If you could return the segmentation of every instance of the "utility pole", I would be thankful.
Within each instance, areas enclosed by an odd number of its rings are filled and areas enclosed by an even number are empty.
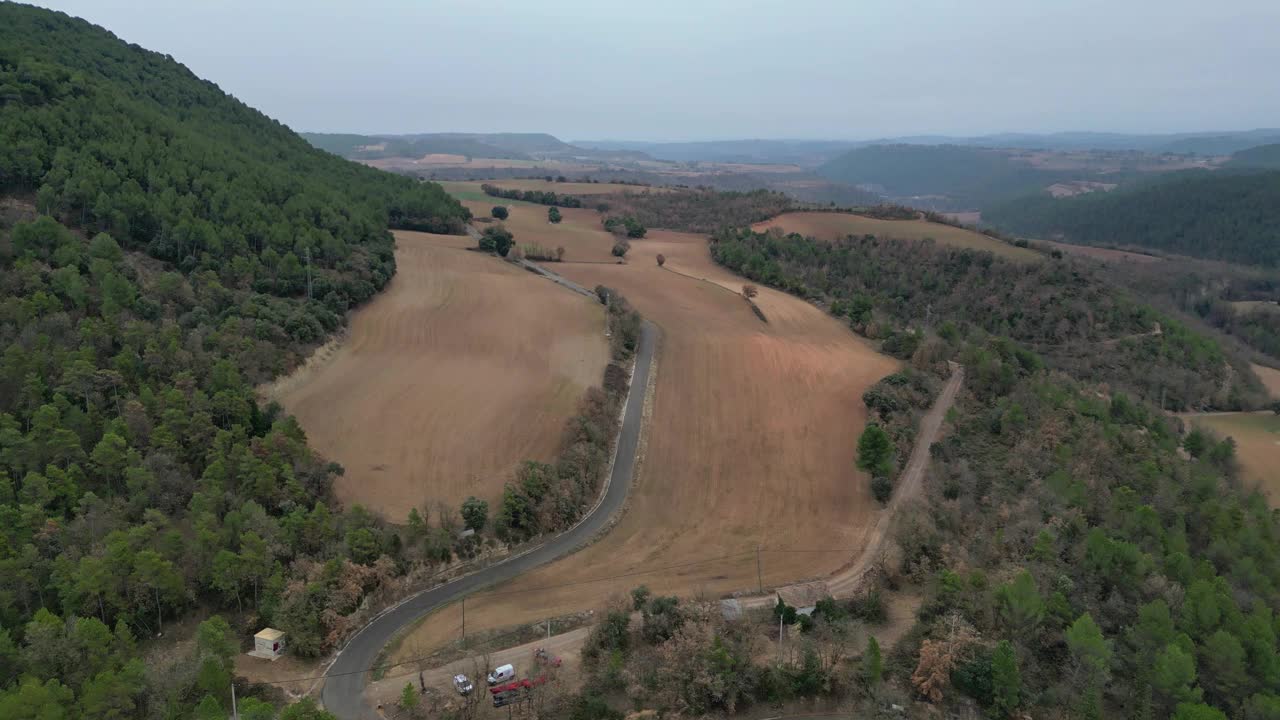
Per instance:
[[[462,642],[464,648],[466,645],[465,622],[465,597],[463,597],[461,602],[462,614]]]
[[[548,642],[551,637],[551,620],[548,618],[546,621],[546,635]]]
[[[235,690],[234,681],[231,684],[231,695],[233,710],[233,720],[238,720],[238,711],[237,707]]]
[[[779,618],[779,632],[778,655],[778,661],[781,662],[782,660],[783,627],[783,615],[784,614],[780,613]]]
[[[310,248],[308,245],[305,249],[306,266],[307,274],[307,296],[308,300],[312,300],[312,286],[311,263],[311,253]]]
[[[763,592],[761,562],[761,547],[759,543],[757,543],[756,549],[758,592],[762,594]]]

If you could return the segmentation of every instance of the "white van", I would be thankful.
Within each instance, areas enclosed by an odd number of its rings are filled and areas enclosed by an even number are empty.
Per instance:
[[[491,686],[510,681],[515,679],[516,672],[513,664],[506,664],[496,668],[487,675],[487,683]]]

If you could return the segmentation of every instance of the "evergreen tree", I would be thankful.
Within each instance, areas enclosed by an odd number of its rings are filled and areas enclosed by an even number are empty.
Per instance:
[[[1016,656],[1011,644],[1006,640],[1000,642],[993,653],[991,662],[993,707],[999,717],[1009,717],[1020,704],[1022,688],[1022,684]]]
[[[879,685],[883,670],[883,664],[881,652],[878,642],[874,636],[869,636],[867,646],[862,659],[861,677],[865,685],[869,690],[873,690]]]
[[[880,427],[873,423],[869,423],[860,437],[857,452],[857,467],[869,473],[874,476],[885,477],[891,472],[893,450],[892,443],[887,433]]]

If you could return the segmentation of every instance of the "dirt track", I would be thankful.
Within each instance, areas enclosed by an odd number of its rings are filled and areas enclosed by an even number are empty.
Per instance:
[[[467,628],[504,627],[601,605],[610,596],[643,583],[659,593],[714,594],[754,587],[758,581],[754,547],[805,549],[804,553],[768,555],[760,575],[767,586],[833,573],[867,542],[879,511],[868,490],[866,477],[854,469],[855,442],[866,421],[860,395],[869,385],[898,368],[897,362],[876,352],[824,312],[796,298],[764,288],[755,300],[770,320],[762,323],[737,292],[743,281],[712,263],[703,237],[654,230],[651,237],[633,242],[627,265],[565,263],[552,266],[558,272],[588,288],[600,283],[617,288],[648,318],[664,329],[664,338],[648,446],[626,515],[607,536],[579,553],[467,601]],[[461,610],[455,605],[437,612],[412,634],[402,648],[430,649],[455,638]],[[559,235],[571,258],[601,253],[610,236],[587,227],[571,228]],[[694,276],[689,278],[655,265],[658,252],[666,256],[667,268]]]
[[[558,447],[564,425],[586,388],[600,383],[608,356],[602,308],[592,300],[572,294],[526,271],[463,248],[475,244],[471,238],[397,232],[398,275],[387,290],[353,315],[347,339],[324,361],[307,367],[278,384],[273,396],[298,418],[315,447],[345,467],[346,474],[335,481],[334,492],[345,505],[359,503],[396,521],[403,521],[411,507],[432,508],[437,500],[454,508],[469,494],[496,501],[514,465],[524,459],[552,459]]]

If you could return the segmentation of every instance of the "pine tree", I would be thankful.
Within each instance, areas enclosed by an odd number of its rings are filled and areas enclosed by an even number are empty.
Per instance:
[[[1000,642],[995,649],[991,659],[993,705],[999,717],[1008,717],[1019,706],[1021,695],[1021,679],[1016,656],[1011,644],[1006,640]]]
[[[861,674],[866,687],[870,691],[877,687],[882,677],[883,667],[882,655],[878,642],[874,636],[869,636],[867,648],[863,656]]]
[[[400,695],[400,703],[403,708],[411,713],[418,706],[419,700],[419,696],[417,691],[414,687],[412,683],[406,683]]]
[[[875,424],[869,424],[862,434],[859,440],[857,454],[857,467],[870,473],[874,476],[884,477],[890,474],[893,451],[892,441],[884,430]]]

